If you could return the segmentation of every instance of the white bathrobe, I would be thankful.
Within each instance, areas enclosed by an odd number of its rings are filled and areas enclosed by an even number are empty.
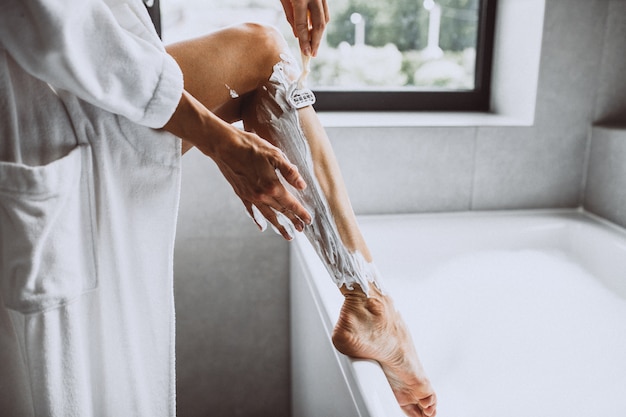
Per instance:
[[[0,27],[0,416],[15,417],[74,416],[147,417],[174,416],[175,408],[173,276],[173,249],[180,180],[180,140],[158,129],[171,117],[183,90],[182,73],[174,60],[165,53],[140,0],[1,0]]]

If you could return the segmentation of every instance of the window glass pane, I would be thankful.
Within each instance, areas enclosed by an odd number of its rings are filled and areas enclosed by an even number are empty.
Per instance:
[[[322,47],[316,59],[312,60],[309,86],[317,90],[328,91],[456,91],[474,90],[475,86],[476,48],[479,18],[479,0],[331,0],[331,18]],[[228,25],[249,21],[275,25],[285,35],[295,56],[299,56],[297,44],[283,14],[279,0],[161,0],[163,35],[164,42],[171,42],[200,35]]]

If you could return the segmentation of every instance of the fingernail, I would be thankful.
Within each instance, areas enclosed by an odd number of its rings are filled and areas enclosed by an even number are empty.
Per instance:
[[[307,186],[306,182],[301,178],[299,178],[296,183],[297,187],[302,190],[306,188]]]

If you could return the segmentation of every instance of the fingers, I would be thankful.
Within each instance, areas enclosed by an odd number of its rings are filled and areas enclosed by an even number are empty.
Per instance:
[[[329,11],[326,0],[293,0],[293,9],[292,14],[287,13],[287,18],[292,24],[295,34],[299,41],[300,49],[305,56],[316,56],[327,24],[330,18]],[[293,15],[293,22],[289,19]]]
[[[300,220],[293,219],[293,214],[291,219],[287,219],[287,212],[279,212],[268,206],[262,206],[258,208],[261,215],[271,223],[274,230],[287,240],[292,240],[294,236],[293,229],[294,226],[301,231],[304,225]]]
[[[298,190],[302,190],[306,188],[306,183],[302,178],[296,166],[290,163],[287,159],[283,153],[283,157],[277,161],[276,168],[287,182]]]
[[[223,141],[231,146],[224,146],[214,153],[212,157],[227,180],[244,205],[248,213],[255,221],[261,230],[264,230],[263,217],[269,221],[285,238],[290,240],[292,237],[288,229],[302,231],[305,225],[311,222],[311,216],[305,208],[292,193],[306,188],[306,184],[295,166],[289,162],[286,156],[280,149],[253,133],[237,130],[233,130],[234,135],[226,137],[230,140]],[[256,214],[255,207],[260,213]]]
[[[272,208],[288,218],[298,231],[302,231],[305,224],[310,224],[312,219],[310,214],[308,212],[286,189],[284,194],[275,197],[274,202],[271,206]]]
[[[242,199],[242,203],[243,203],[246,209],[248,215],[255,223],[261,232],[265,231],[267,227],[267,221],[260,212],[256,206]]]
[[[306,56],[312,55],[312,51],[310,39],[309,14],[308,8],[305,2],[296,0],[294,3],[294,23],[293,25],[296,36],[298,39],[301,51]]]
[[[279,207],[273,207],[285,215],[293,222],[292,213],[308,225],[312,221],[311,216],[308,212],[297,200],[294,195],[287,191],[282,185],[279,188],[274,190],[272,196]],[[307,187],[306,183],[300,174],[297,167],[288,160],[286,155],[281,151],[281,156],[275,161],[275,169],[285,181],[297,190],[303,190]],[[294,221],[294,224],[297,228],[297,224]],[[299,232],[303,229],[298,228]]]
[[[260,231],[264,231],[267,227],[268,220],[273,227],[273,229],[287,240],[292,240],[294,236],[293,228],[300,232],[304,230],[305,223],[286,208],[278,211],[268,205],[262,204],[255,205],[243,200],[242,200],[249,216],[256,224]]]
[[[330,19],[330,17],[326,0],[318,1],[311,7],[310,20],[310,41],[311,53],[314,58],[317,54],[326,26]]]
[[[258,188],[252,192],[243,192],[243,187],[234,187],[246,209],[247,213],[254,221],[262,232],[267,228],[266,220],[273,226],[274,230],[288,240],[293,240],[294,229],[300,232],[304,230],[305,225],[311,223],[311,216],[305,208],[283,184],[279,178],[277,171],[283,176],[284,180],[294,187],[300,190],[306,188],[306,184],[300,175],[298,169],[288,161],[282,152],[278,151],[271,165],[276,169],[271,171],[269,178],[259,178],[257,184]]]
[[[295,29],[295,25],[294,8],[291,2],[291,0],[281,0],[282,5],[288,22],[292,28],[293,33],[296,38],[298,37]]]
[[[261,197],[261,204],[256,204],[262,215],[289,241],[291,237],[286,229],[292,225],[299,231],[303,231],[305,224],[310,224],[311,220],[311,216],[308,212],[288,190],[280,183],[265,195]]]

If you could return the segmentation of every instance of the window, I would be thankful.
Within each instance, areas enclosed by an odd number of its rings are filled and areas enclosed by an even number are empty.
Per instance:
[[[317,94],[316,110],[366,111],[423,110],[487,111],[489,104],[491,61],[496,0],[333,0],[328,4],[331,8],[331,21],[318,57],[312,60],[308,84]],[[239,22],[251,21],[275,25],[285,35],[295,56],[299,56],[298,46],[286,21],[279,0],[161,0],[162,34],[166,43],[200,35]]]

